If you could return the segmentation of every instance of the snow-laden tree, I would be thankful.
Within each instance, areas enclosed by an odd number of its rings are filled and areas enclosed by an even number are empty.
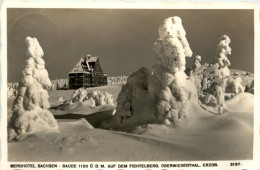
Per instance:
[[[8,141],[17,140],[23,138],[27,134],[34,133],[38,131],[49,130],[58,130],[58,125],[52,114],[48,109],[50,106],[48,99],[49,97],[46,88],[51,86],[51,82],[49,78],[47,70],[45,68],[45,62],[42,58],[44,54],[42,49],[37,39],[36,38],[26,37],[25,41],[27,45],[27,50],[26,54],[28,58],[25,63],[25,67],[22,73],[22,79],[19,84],[18,89],[18,93],[12,107],[13,112],[12,116],[8,125]]]
[[[228,68],[231,64],[228,58],[226,57],[229,55],[231,55],[231,47],[230,49],[229,45],[231,42],[230,38],[226,35],[222,35],[219,40],[219,42],[217,46],[216,55],[215,59],[214,60],[213,64],[215,64],[217,63],[219,67],[218,68],[218,69],[220,73],[221,78],[225,77],[230,76],[230,70]]]
[[[186,38],[186,33],[183,27],[181,18],[176,16],[165,19],[159,28],[159,37],[154,45],[154,50],[157,54],[155,59],[154,70],[154,75],[156,79],[160,81],[160,87],[151,88],[150,90],[153,91],[152,89],[160,89],[159,92],[157,106],[158,113],[163,115],[165,119],[165,124],[167,124],[186,115],[185,110],[185,105],[189,99],[196,91],[190,89],[187,79],[187,75],[185,73],[186,57],[192,57],[192,52],[188,42]]]
[[[155,62],[152,71],[146,68],[142,68],[130,75],[127,79],[127,83],[123,85],[117,99],[117,106],[115,116],[109,121],[104,121],[101,126],[107,128],[115,126],[119,129],[123,127],[131,127],[149,123],[164,123],[168,125],[187,115],[185,109],[188,104],[188,101],[197,98],[197,91],[195,85],[187,76],[184,71],[186,68],[186,57],[191,57],[192,53],[187,40],[185,31],[182,25],[182,20],[176,16],[165,19],[159,27],[159,37],[154,45],[154,50],[156,53]]]

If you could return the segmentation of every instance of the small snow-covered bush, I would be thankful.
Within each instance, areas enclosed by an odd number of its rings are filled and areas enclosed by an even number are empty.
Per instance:
[[[18,83],[8,83],[7,86],[7,97],[16,97],[18,92],[17,90],[18,86]]]
[[[52,86],[48,89],[53,90],[68,89],[69,85],[68,79],[54,79],[56,80],[51,80],[52,84]]]
[[[115,84],[125,84],[127,80],[127,76],[110,76],[106,79],[108,79],[108,85]]]
[[[81,88],[76,90],[75,90],[71,97],[71,100],[69,100],[73,103],[78,102],[88,102],[90,106],[94,107],[97,106],[109,104],[110,105],[114,105],[113,100],[112,94],[110,94],[107,92],[102,92],[98,90],[90,91],[85,90],[87,89]]]
[[[222,89],[225,93],[234,93],[235,95],[239,93],[243,93],[245,89],[241,84],[241,78],[239,77],[235,77],[237,78],[231,78],[223,79],[220,83],[220,85]]]

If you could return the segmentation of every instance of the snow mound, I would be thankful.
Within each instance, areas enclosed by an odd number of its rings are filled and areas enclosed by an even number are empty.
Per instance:
[[[13,112],[12,116],[8,125],[8,141],[23,139],[28,134],[37,133],[37,132],[46,130],[47,131],[51,130],[58,131],[58,125],[51,112],[47,110],[50,106],[48,99],[49,97],[48,93],[46,89],[51,86],[51,82],[48,76],[48,72],[45,68],[45,63],[42,58],[44,54],[42,49],[37,39],[36,38],[26,37],[26,43],[28,48],[26,53],[29,58],[26,62],[26,66],[22,73],[23,75],[22,79],[18,86],[18,93],[16,98],[13,103]]]
[[[56,113],[55,115],[60,115],[68,113],[75,114],[77,114],[86,115],[107,110],[113,110],[115,107],[113,105],[105,104],[107,105],[92,106],[87,102],[75,102],[77,103],[69,104],[65,103],[51,109],[61,110],[62,112],[60,114]]]
[[[160,124],[151,124],[138,126],[131,132],[138,135],[140,140],[145,141],[146,143],[158,145],[162,148],[171,148],[170,150],[174,149],[174,154],[170,157],[175,160],[222,160],[253,159],[253,137],[254,107],[252,106],[254,102],[254,95],[247,93],[240,93],[225,103],[224,108],[225,114],[209,114],[208,110],[203,110],[196,101],[192,102],[186,107],[186,111],[189,112],[189,119],[181,119],[174,125],[174,128]]]
[[[28,111],[23,111],[19,113],[13,114],[10,120],[9,124],[8,135],[8,139],[9,141],[16,140],[21,140],[28,136],[26,135],[42,132],[40,133],[47,132],[59,132],[57,125],[57,122],[50,111],[37,107],[33,109]]]
[[[140,134],[144,134],[148,135],[155,134],[172,134],[184,133],[187,134],[206,133],[208,134],[218,132],[224,133],[223,135],[231,132],[235,133],[239,133],[243,131],[244,135],[249,135],[246,133],[253,133],[253,122],[254,106],[253,108],[254,102],[254,95],[247,93],[240,93],[233,98],[227,101],[224,106],[225,114],[209,114],[207,110],[205,110],[199,105],[197,101],[190,102],[188,106],[186,107],[186,111],[190,113],[189,115],[189,119],[180,119],[176,124],[172,125],[175,129],[170,126],[155,124],[142,125],[135,128],[131,133]]]
[[[231,99],[226,101],[225,106],[226,110],[230,111],[239,112],[254,112],[254,95],[250,93],[240,93],[235,96],[235,97]],[[244,106],[242,107],[237,107],[239,106]]]
[[[86,119],[82,118],[80,119],[75,121],[69,122],[60,122],[59,125],[61,133],[66,133],[64,134],[68,133],[83,132],[90,129],[94,129],[94,128]]]

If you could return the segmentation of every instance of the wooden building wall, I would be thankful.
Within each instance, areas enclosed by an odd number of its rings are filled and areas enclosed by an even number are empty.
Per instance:
[[[69,89],[76,89],[84,87],[84,88],[95,87],[106,85],[107,85],[107,76],[103,74],[99,74],[81,73],[70,73],[69,76]]]

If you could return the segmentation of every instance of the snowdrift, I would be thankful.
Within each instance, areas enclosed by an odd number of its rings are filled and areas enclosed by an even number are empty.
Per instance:
[[[77,119],[84,118],[88,120],[93,126],[97,126],[101,121],[110,117],[114,115],[115,109],[113,98],[111,93],[106,92],[102,92],[98,90],[89,90],[81,88],[74,91],[71,97],[71,99],[64,101],[58,101],[54,103],[58,103],[62,102],[62,103],[58,105],[51,108],[53,110],[58,110],[53,112],[55,118],[58,119]]]
[[[225,107],[226,112],[223,114],[212,114],[200,107],[197,101],[191,102],[186,111],[189,112],[189,118],[181,119],[174,125],[168,126],[161,124],[151,124],[139,126],[129,133],[99,129],[94,129],[85,119],[69,122],[58,122],[61,133],[45,134],[40,133],[31,135],[26,139],[17,143],[8,143],[9,161],[105,161],[162,161],[223,160],[248,160],[252,159],[253,153],[253,109],[252,104],[254,100],[254,95],[247,93],[241,93],[229,101]]]

